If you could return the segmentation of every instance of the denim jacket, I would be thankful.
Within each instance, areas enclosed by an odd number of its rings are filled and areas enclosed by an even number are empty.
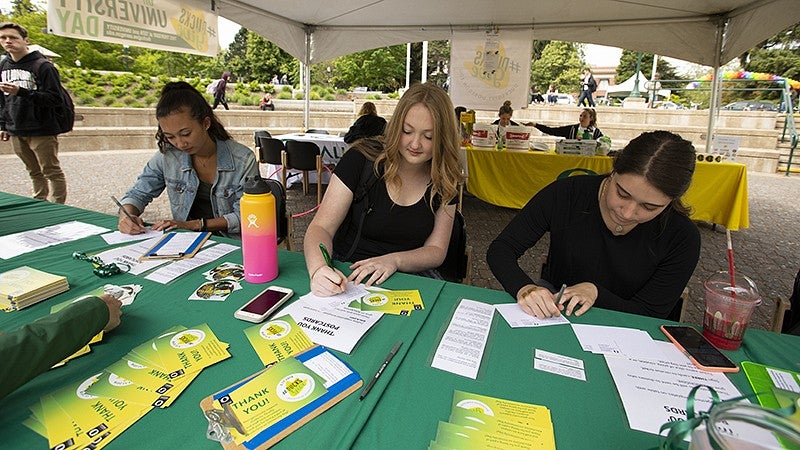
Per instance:
[[[199,179],[192,165],[191,156],[169,145],[165,153],[157,152],[149,161],[131,189],[127,192],[121,201],[122,204],[131,204],[141,211],[167,188],[173,220],[185,221],[193,205],[199,184]],[[217,174],[211,189],[211,205],[215,217],[225,217],[228,226],[226,236],[237,237],[240,233],[240,220],[239,201],[243,193],[245,178],[258,175],[258,166],[253,153],[249,148],[232,140],[222,141],[216,140]]]

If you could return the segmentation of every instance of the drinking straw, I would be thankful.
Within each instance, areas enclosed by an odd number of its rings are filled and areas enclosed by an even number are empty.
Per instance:
[[[731,288],[735,288],[735,278],[734,259],[732,245],[730,230],[726,230],[727,244],[727,251],[729,263],[729,268],[730,280]],[[734,291],[732,290],[730,295],[734,296]]]

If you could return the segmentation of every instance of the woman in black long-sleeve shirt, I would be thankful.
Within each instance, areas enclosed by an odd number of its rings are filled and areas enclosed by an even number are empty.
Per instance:
[[[581,314],[593,306],[657,317],[666,317],[675,305],[693,272],[699,258],[700,236],[680,199],[689,187],[694,169],[694,149],[691,143],[664,130],[644,134],[631,141],[614,162],[614,170],[609,176],[579,176],[558,180],[537,193],[491,244],[486,258],[494,275],[525,311],[538,317],[551,317],[561,312]],[[554,286],[567,285],[562,301],[566,305],[556,304],[552,291],[539,285],[519,267],[518,259],[546,233],[551,232],[547,263],[541,278]]]
[[[604,135],[596,126],[597,118],[595,110],[590,108],[584,108],[579,117],[579,123],[560,127],[550,127],[536,123],[530,124],[540,131],[546,134],[563,137],[567,139],[581,139],[584,132],[589,132],[592,139],[598,139]]]

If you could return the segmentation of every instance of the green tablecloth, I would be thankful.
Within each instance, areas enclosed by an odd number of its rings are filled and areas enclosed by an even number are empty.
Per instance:
[[[435,437],[437,421],[448,419],[454,389],[547,406],[552,414],[558,448],[596,448],[599,443],[613,443],[618,448],[654,448],[660,441],[655,435],[631,430],[603,356],[583,352],[569,326],[512,329],[497,313],[477,381],[429,367],[439,338],[455,307],[462,298],[491,303],[506,303],[514,300],[503,292],[397,274],[383,286],[392,289],[420,289],[427,309],[408,318],[385,316],[349,355],[338,354],[368,380],[393,345],[402,339],[402,348],[364,401],[353,394],[279,443],[277,448],[423,448]],[[144,286],[135,303],[124,309],[123,324],[93,348],[93,352],[36,378],[0,402],[0,436],[17,448],[45,448],[48,443],[20,423],[30,414],[27,408],[43,395],[69,383],[81,380],[121,358],[133,347],[175,324],[192,326],[206,321],[222,341],[228,342],[233,357],[203,371],[170,408],[150,412],[110,444],[110,448],[220,448],[219,444],[205,439],[206,422],[198,405],[201,399],[260,369],[260,361],[242,331],[251,324],[232,318],[233,311],[265,286],[246,284],[223,303],[187,301],[191,291],[204,281],[201,273],[223,261],[241,262],[240,250],[165,285],[126,274],[106,280],[95,277],[87,263],[69,258],[74,250],[93,252],[108,247],[98,235],[5,260],[0,260],[0,272],[24,265],[68,276],[71,290],[20,312],[0,313],[0,331],[7,331],[48,313],[51,306],[109,282],[120,284],[138,283]],[[76,220],[115,229],[116,217],[0,193],[0,235]],[[800,338],[750,329],[740,350],[727,353],[737,362],[749,360],[800,371]],[[584,360],[587,379],[586,383],[532,369],[534,347]],[[631,327],[645,330],[656,339],[666,340],[658,328],[664,321],[595,308],[573,322]],[[298,297],[308,292],[308,279],[301,254],[280,251],[280,277],[272,283],[292,288]],[[732,381],[744,393],[752,392],[743,373],[729,375]],[[229,239],[213,238],[219,241],[237,243]]]

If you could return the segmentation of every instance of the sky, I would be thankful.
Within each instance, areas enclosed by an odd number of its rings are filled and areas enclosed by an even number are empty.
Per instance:
[[[618,48],[591,44],[586,44],[585,54],[587,61],[591,66],[610,67],[616,67],[619,63],[622,50]],[[233,40],[240,27],[239,25],[223,17],[219,17],[218,27],[219,29],[219,42],[221,48],[227,48]],[[677,70],[680,75],[687,70],[691,69],[694,65],[690,63],[672,58],[666,58]]]

